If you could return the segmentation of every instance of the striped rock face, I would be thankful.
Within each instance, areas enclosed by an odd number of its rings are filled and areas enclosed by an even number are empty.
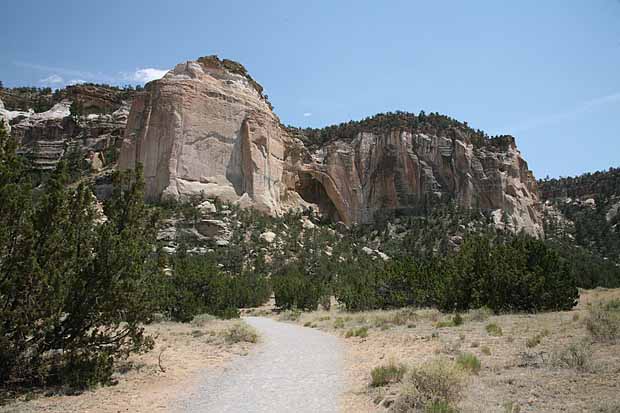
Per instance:
[[[462,206],[489,210],[499,226],[542,236],[542,223],[536,182],[512,139],[476,146],[471,143],[467,134],[456,131],[450,138],[398,129],[381,133],[359,132],[353,140],[335,139],[312,152],[283,128],[260,87],[239,63],[207,57],[177,65],[161,79],[152,82],[134,98],[123,141],[119,163],[122,169],[133,168],[138,162],[144,165],[147,200],[178,199],[202,194],[276,215],[289,210],[313,206],[321,212],[347,224],[372,222],[378,213],[392,210],[406,212],[417,207],[429,195],[452,199]]]
[[[427,194],[453,199],[462,207],[483,209],[491,212],[498,226],[505,226],[514,231],[523,230],[530,234],[540,236],[543,231],[536,180],[512,140],[501,147],[492,145],[475,147],[465,135],[449,138],[401,130],[393,130],[382,134],[361,132],[351,141],[336,140],[319,149],[313,158],[315,162],[303,165],[300,174],[307,176],[306,188],[314,187],[309,182],[318,181],[331,202],[323,202],[323,209],[334,217],[346,223],[359,222],[372,222],[377,213],[391,210],[406,213],[410,209],[418,207]]]
[[[274,215],[306,203],[284,183],[286,150],[292,143],[262,93],[262,88],[245,73],[245,69],[228,61],[221,61],[214,56],[178,65],[161,79],[148,84],[145,91],[134,98],[120,155],[120,169],[133,168],[137,162],[143,163],[146,182],[146,195],[148,200],[177,199],[200,194],[230,202],[240,201]]]

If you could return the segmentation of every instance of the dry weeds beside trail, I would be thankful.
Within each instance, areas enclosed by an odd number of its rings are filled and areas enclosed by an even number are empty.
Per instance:
[[[283,313],[279,317],[342,337],[345,347],[345,361],[344,374],[346,385],[341,402],[342,412],[369,413],[394,411],[394,402],[410,379],[406,375],[401,384],[385,372],[396,371],[401,364],[409,371],[439,360],[455,363],[461,358],[475,363],[463,381],[463,388],[453,406],[463,413],[494,412],[498,413],[581,412],[620,412],[620,340],[596,340],[587,331],[590,307],[620,299],[620,289],[599,289],[582,291],[579,305],[571,311],[533,314],[511,314],[495,315],[485,310],[473,310],[463,315],[457,323],[453,314],[444,314],[432,309],[407,309],[350,313],[336,309],[306,313]],[[385,374],[375,376],[376,386],[371,386],[371,371],[382,366]],[[599,328],[610,328],[605,322],[601,319]]]
[[[244,324],[236,320],[217,320],[212,317],[199,317],[192,323],[161,322],[146,326],[147,334],[156,337],[156,345],[154,350],[144,355],[134,355],[126,362],[118,366],[118,370],[113,378],[119,383],[113,386],[97,387],[77,395],[67,395],[50,393],[46,396],[41,394],[29,401],[27,395],[14,402],[0,407],[0,413],[32,413],[36,412],[61,413],[116,413],[121,412],[142,413],[169,412],[171,404],[201,376],[201,372],[207,370],[216,371],[236,359],[245,359],[256,345],[250,341],[253,337],[239,336]]]
[[[179,410],[183,412],[267,412],[271,413],[286,412],[319,412],[324,413],[337,412],[340,393],[343,388],[342,378],[343,364],[343,346],[337,337],[315,330],[260,317],[249,317],[244,320],[259,332],[261,340],[256,351],[249,356],[235,361],[219,374],[208,373],[203,376],[201,384],[179,402]]]

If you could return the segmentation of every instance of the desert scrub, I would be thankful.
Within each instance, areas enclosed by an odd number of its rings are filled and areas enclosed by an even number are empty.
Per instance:
[[[395,363],[396,362],[391,362],[388,364],[383,366],[375,367],[371,372],[371,381],[370,385],[373,387],[381,387],[391,383],[396,383],[401,381],[406,371],[406,367],[404,365]]]
[[[478,321],[478,322],[487,320],[492,314],[493,316],[493,312],[490,308],[486,307],[480,307],[482,308],[473,309],[469,311],[468,316],[469,320],[472,321]]]
[[[574,342],[570,344],[564,349],[560,349],[553,352],[550,359],[553,366],[563,368],[569,368],[582,371],[586,371],[591,368],[592,354],[591,344],[587,341],[581,340],[583,341]]]
[[[301,311],[297,310],[287,310],[280,313],[279,317],[278,317],[280,321],[296,321],[299,319],[301,315]]]
[[[464,370],[454,363],[444,359],[436,359],[411,370],[404,378],[401,390],[395,401],[393,408],[393,412],[430,411],[451,411],[445,409],[460,400],[466,381]],[[444,410],[433,410],[442,405],[446,405]]]
[[[334,322],[333,327],[336,329],[341,329],[345,327],[345,322],[343,318],[341,317],[337,317]]]
[[[451,318],[447,320],[438,321],[435,325],[436,328],[438,328],[453,327],[463,325],[464,321],[461,315],[457,313]]]
[[[473,354],[469,353],[462,353],[457,357],[456,362],[460,367],[469,372],[473,374],[478,374],[481,368],[481,363],[479,359]]]
[[[458,313],[453,316],[452,321],[454,326],[459,326],[463,324],[464,322],[464,320],[462,316]]]
[[[424,413],[458,413],[458,410],[451,406],[446,402],[442,401],[437,401],[439,402],[433,402],[425,406]]]
[[[536,334],[533,336],[526,339],[526,346],[527,348],[531,348],[535,347],[541,343],[542,339],[550,334],[549,330],[546,329],[541,332]]]
[[[520,413],[520,405],[512,401],[509,401],[504,403],[503,404],[502,406],[504,410],[504,413]]]
[[[453,327],[454,325],[452,321],[453,320],[444,320],[436,323],[435,326],[436,328],[440,328]]]
[[[258,340],[258,335],[255,329],[248,325],[243,322],[239,322],[234,324],[228,328],[224,332],[224,337],[226,342],[230,344],[235,343],[243,342],[256,343]]]
[[[541,337],[537,334],[533,336],[526,339],[526,347],[529,348],[533,348],[540,344],[541,340]]]
[[[500,326],[495,323],[491,323],[486,325],[485,329],[486,331],[489,335],[498,337],[503,335],[503,332]]]
[[[487,346],[482,346],[480,349],[481,352],[486,355],[491,355],[491,349]]]
[[[410,308],[405,308],[396,311],[392,316],[390,320],[392,324],[399,325],[407,325],[418,320],[417,314],[415,310]]]
[[[586,327],[593,339],[599,342],[612,342],[618,340],[620,337],[620,304],[618,304],[620,300],[614,300],[604,304],[600,304],[589,309],[589,314],[585,321]]]
[[[355,337],[359,337],[364,338],[368,336],[368,327],[363,326],[365,327],[353,328],[349,330],[345,333],[345,338]]]
[[[210,314],[200,314],[195,316],[194,316],[192,320],[191,321],[191,325],[197,327],[203,327],[213,321],[216,320],[216,317]]]

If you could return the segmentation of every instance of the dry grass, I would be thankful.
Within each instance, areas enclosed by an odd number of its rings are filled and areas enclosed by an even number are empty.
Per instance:
[[[466,378],[463,369],[453,362],[445,359],[436,359],[411,370],[406,376],[400,389],[393,407],[393,412],[410,412],[419,409],[436,409],[440,406],[448,408],[455,403],[461,398],[465,385]]]
[[[243,322],[237,322],[232,325],[226,328],[223,333],[226,342],[230,344],[245,342],[250,343],[256,343],[258,340],[258,334],[254,328],[250,326]]]
[[[469,353],[462,353],[457,357],[456,362],[462,369],[469,372],[473,374],[479,374],[481,367],[481,363],[479,359],[473,354]]]
[[[386,406],[394,403],[401,385],[393,383],[368,391],[369,375],[372,369],[393,360],[398,364],[418,366],[438,358],[454,360],[465,351],[476,357],[481,364],[478,374],[470,376],[461,399],[452,406],[462,412],[516,412],[596,411],[599,405],[604,413],[618,405],[617,396],[620,392],[620,343],[616,341],[594,341],[587,327],[591,309],[620,297],[620,289],[595,289],[581,292],[580,304],[573,311],[532,314],[494,314],[486,308],[473,310],[461,315],[465,323],[437,329],[436,324],[441,321],[452,321],[454,315],[441,313],[434,309],[411,309],[349,313],[338,310],[335,305],[330,312],[321,311],[301,314],[298,324],[310,321],[320,329],[342,337],[349,329],[368,327],[368,337],[362,340],[345,339],[347,363],[346,373],[349,387],[342,400],[342,412],[370,412],[385,411]],[[590,338],[591,362],[595,369],[581,369],[583,352],[569,350],[573,344],[579,344]],[[491,323],[503,330],[501,335],[490,335],[485,328]],[[330,320],[318,320],[329,315]]]
[[[193,386],[198,373],[204,368],[220,368],[236,356],[246,355],[253,345],[252,341],[253,337],[241,321],[219,320],[207,315],[197,317],[190,323],[159,322],[146,327],[146,333],[156,338],[156,346],[154,350],[144,355],[130,357],[127,361],[118,365],[114,378],[119,384],[108,387],[100,387],[76,396],[52,395],[48,397],[37,397],[30,401],[24,397],[16,402],[0,408],[0,412],[65,412],[69,413],[86,412],[96,413],[139,412],[167,412],[171,409],[170,405],[180,394]]]
[[[589,313],[586,322],[586,326],[594,340],[602,342],[613,342],[620,339],[620,300],[613,300],[607,302],[594,305],[589,308]]]
[[[594,370],[592,363],[592,347],[589,341],[582,340],[577,342],[571,343],[568,346],[556,349],[552,354],[551,363],[554,366],[562,368],[569,368],[584,371],[590,371]]]
[[[368,327],[364,326],[363,327],[353,328],[349,330],[345,333],[345,338],[355,337],[366,338],[368,335]]]

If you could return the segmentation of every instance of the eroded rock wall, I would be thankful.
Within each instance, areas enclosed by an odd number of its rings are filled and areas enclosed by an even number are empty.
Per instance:
[[[145,91],[135,98],[129,118],[120,158],[120,168],[133,168],[138,161],[144,165],[147,196],[149,200],[177,199],[202,193],[209,197],[216,197],[229,202],[249,199],[251,205],[268,213],[280,213],[288,198],[296,199],[292,204],[304,203],[295,193],[287,194],[289,189],[283,182],[285,152],[291,140],[272,111],[267,99],[262,95],[262,88],[242,71],[234,71],[222,61],[213,56],[178,65],[161,79],[148,84]]]
[[[177,199],[202,193],[206,196],[257,208],[271,214],[279,214],[291,208],[303,208],[313,205],[334,220],[348,224],[372,222],[378,212],[413,208],[429,195],[454,199],[462,206],[490,211],[498,225],[540,236],[542,231],[536,182],[511,137],[474,146],[467,133],[455,129],[448,134],[419,133],[412,130],[394,128],[382,133],[361,131],[352,139],[335,139],[311,151],[283,128],[259,86],[239,64],[212,56],[178,65],[161,79],[148,84],[145,91],[135,97],[125,133],[120,160],[120,168],[133,168],[138,161],[144,165],[148,200]]]
[[[339,217],[344,223],[371,222],[378,212],[389,210],[406,210],[419,204],[425,195],[454,198],[461,206],[489,210],[496,214],[500,210],[498,225],[506,225],[516,231],[524,230],[529,233],[540,235],[542,231],[536,182],[512,140],[505,148],[497,148],[491,145],[477,148],[465,138],[449,138],[401,130],[394,130],[381,134],[361,132],[352,141],[336,140],[319,149],[311,161],[303,166],[302,173],[309,174],[322,184],[338,212]],[[504,211],[509,219],[505,223]]]

